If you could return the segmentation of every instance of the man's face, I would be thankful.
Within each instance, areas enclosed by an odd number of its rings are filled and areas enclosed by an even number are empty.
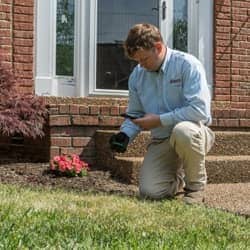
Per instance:
[[[158,70],[162,62],[162,58],[161,58],[159,50],[155,47],[154,48],[147,50],[139,50],[134,54],[133,59],[134,60],[140,64],[141,66],[147,70],[151,71],[155,71]]]

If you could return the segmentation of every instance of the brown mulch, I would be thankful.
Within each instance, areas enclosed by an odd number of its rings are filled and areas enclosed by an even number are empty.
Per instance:
[[[47,187],[62,188],[67,190],[82,191],[113,193],[129,196],[133,196],[137,194],[137,187],[134,185],[129,185],[117,179],[114,179],[109,172],[98,169],[91,168],[87,176],[79,177],[75,177],[59,176],[52,172],[49,168],[49,163],[31,163],[28,162],[24,163],[0,163],[0,182],[6,184],[17,184],[23,186],[37,187],[42,186]]]
[[[49,170],[49,163],[32,163],[28,162],[20,163],[16,163],[0,162],[0,183],[9,184],[16,184],[22,186],[37,187],[61,188],[66,190],[83,192],[84,191],[97,193],[98,192],[112,194],[117,194],[127,196],[138,196],[138,187],[134,185],[130,185],[121,181],[113,177],[112,176],[109,171],[105,171],[100,169],[96,169],[92,167],[87,176],[79,177],[72,177],[58,176]],[[224,210],[248,217],[250,216],[250,183],[236,183],[232,184],[210,184],[207,186],[205,204],[210,207],[220,208]]]

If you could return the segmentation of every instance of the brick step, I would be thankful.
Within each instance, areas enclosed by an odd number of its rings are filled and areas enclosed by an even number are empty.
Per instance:
[[[250,132],[244,131],[215,131],[216,139],[215,143],[213,147],[209,153],[209,155],[250,155]],[[137,137],[132,144],[129,145],[128,149],[122,156],[132,157],[133,156],[137,157],[144,156],[146,150],[146,146],[150,139],[150,132],[141,132]],[[107,157],[107,154],[110,155],[109,142],[108,144],[109,139],[112,134],[117,133],[117,131],[111,130],[98,130],[96,133],[96,145],[98,154],[101,154],[100,157]],[[115,155],[121,155],[120,153]]]
[[[206,156],[206,165],[208,177],[208,183],[236,183],[240,182],[245,183],[250,182],[250,156]],[[114,156],[114,158],[107,157],[106,159],[98,163],[110,170],[113,175],[120,178],[129,183],[134,184],[138,184],[138,178],[139,170],[143,160],[143,157],[134,157]]]

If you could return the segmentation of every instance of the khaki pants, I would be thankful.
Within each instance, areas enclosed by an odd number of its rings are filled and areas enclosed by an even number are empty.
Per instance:
[[[139,189],[141,197],[156,199],[167,197],[172,197],[185,185],[186,189],[197,190],[201,190],[205,187],[207,180],[205,165],[205,156],[211,148],[214,142],[215,137],[213,132],[209,128],[202,124],[198,124],[186,121],[177,124],[174,128],[170,137],[170,138],[162,140],[160,139],[154,139],[149,143],[147,152],[144,159],[142,167],[140,171],[139,184]]]

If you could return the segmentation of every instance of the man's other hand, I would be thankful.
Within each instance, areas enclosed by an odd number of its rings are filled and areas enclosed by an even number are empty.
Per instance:
[[[124,132],[120,132],[117,134],[112,135],[109,141],[111,149],[115,151],[120,153],[124,153],[126,151],[128,143],[129,143],[129,138]]]
[[[143,117],[132,120],[130,120],[141,128],[145,130],[148,130],[156,128],[162,126],[161,124],[160,117],[159,115],[149,113],[144,116]]]

